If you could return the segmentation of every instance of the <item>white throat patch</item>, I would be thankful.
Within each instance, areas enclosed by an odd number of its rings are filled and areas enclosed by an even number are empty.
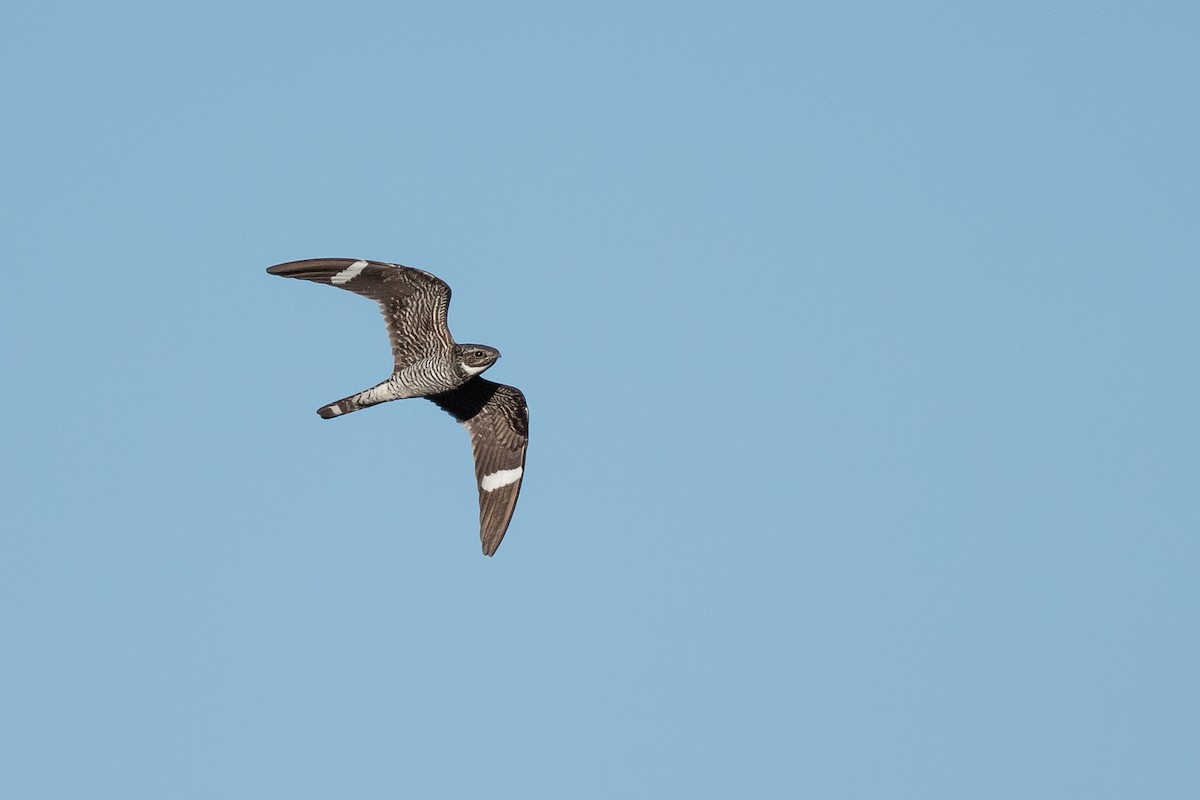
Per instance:
[[[465,362],[460,362],[460,365],[465,373],[471,376],[477,375],[487,369],[487,366],[473,366],[469,365]]]

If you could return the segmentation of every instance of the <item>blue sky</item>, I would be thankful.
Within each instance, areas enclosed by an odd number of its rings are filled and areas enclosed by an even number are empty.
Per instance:
[[[462,797],[1193,798],[1200,789],[1198,421],[1200,102],[1194,55],[1200,16],[1194,3],[921,3],[305,4],[20,4],[7,11],[0,89],[3,400],[8,422],[0,436],[0,795],[25,798]],[[468,439],[432,403],[405,400],[327,422],[314,409],[384,378],[391,364],[379,314],[362,298],[264,274],[272,263],[324,255],[397,261],[433,271],[455,288],[449,321],[456,336],[504,351],[489,377],[522,387],[531,405],[531,445],[520,506],[497,557],[480,556]]]

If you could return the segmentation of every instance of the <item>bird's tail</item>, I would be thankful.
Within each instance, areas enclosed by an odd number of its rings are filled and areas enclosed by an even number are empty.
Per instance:
[[[317,412],[323,419],[328,419],[358,410],[361,406],[354,403],[352,397],[348,397],[318,408]]]
[[[318,409],[317,413],[324,419],[329,419],[346,414],[384,402],[401,398],[401,394],[389,380],[381,383],[376,386],[326,405]]]

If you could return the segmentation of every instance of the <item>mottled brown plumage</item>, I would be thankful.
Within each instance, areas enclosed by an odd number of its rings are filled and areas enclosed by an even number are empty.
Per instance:
[[[454,416],[467,429],[471,439],[480,504],[480,534],[484,555],[493,555],[504,536],[512,516],[521,486],[528,436],[528,412],[524,396],[518,389],[477,377],[499,359],[499,351],[485,345],[456,344],[448,328],[447,315],[451,292],[448,285],[428,272],[400,265],[353,259],[312,259],[275,265],[267,270],[270,274],[332,285],[377,301],[385,318],[394,361],[393,373],[380,384],[322,407],[318,412],[323,418],[332,418],[395,399],[426,397]]]

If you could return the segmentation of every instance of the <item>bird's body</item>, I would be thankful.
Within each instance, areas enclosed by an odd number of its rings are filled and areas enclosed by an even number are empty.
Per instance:
[[[484,345],[455,343],[446,323],[451,290],[444,282],[429,273],[401,265],[353,259],[312,259],[275,265],[267,270],[270,274],[306,280],[342,288],[373,299],[380,305],[387,327],[394,360],[393,373],[380,384],[317,409],[326,420],[398,398],[426,397],[454,416],[469,431],[474,455],[480,502],[481,538],[485,555],[493,555],[506,531],[519,493],[528,438],[528,414],[524,396],[519,390],[478,377],[501,356],[498,350]]]

